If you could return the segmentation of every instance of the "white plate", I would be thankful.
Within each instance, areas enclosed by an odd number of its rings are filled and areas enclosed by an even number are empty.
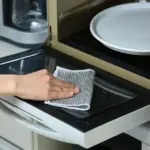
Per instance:
[[[106,9],[103,11],[97,14],[92,20],[90,25],[90,29],[92,34],[95,38],[106,46],[113,50],[124,53],[128,54],[139,55],[150,55],[150,3],[131,3],[127,4],[124,4],[116,6]]]

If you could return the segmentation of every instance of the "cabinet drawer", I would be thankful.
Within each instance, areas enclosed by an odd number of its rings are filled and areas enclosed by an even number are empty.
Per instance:
[[[0,110],[0,136],[3,137],[9,141],[13,143],[19,147],[25,150],[34,150],[32,148],[33,143],[32,143],[33,141],[32,136],[32,132],[26,128],[21,125],[16,121],[12,118],[8,116]]]

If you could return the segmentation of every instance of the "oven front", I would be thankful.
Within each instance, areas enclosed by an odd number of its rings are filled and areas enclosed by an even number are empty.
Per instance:
[[[49,63],[46,67],[52,74],[57,66],[64,67],[70,69],[80,69],[91,68],[96,71],[96,75],[94,85],[94,91],[92,97],[92,101],[90,110],[86,111],[81,111],[69,110],[55,107],[44,104],[44,102],[40,102],[24,100],[17,97],[7,96],[1,96],[0,101],[2,103],[0,106],[7,114],[13,117],[22,124],[28,128],[47,137],[57,140],[65,142],[79,145],[85,148],[90,148],[109,139],[129,130],[142,124],[149,121],[150,117],[149,115],[150,111],[149,104],[149,91],[142,87],[104,71],[94,66],[88,64],[83,61],[77,59],[69,56],[49,47],[41,47],[45,51],[46,61],[49,56]]]

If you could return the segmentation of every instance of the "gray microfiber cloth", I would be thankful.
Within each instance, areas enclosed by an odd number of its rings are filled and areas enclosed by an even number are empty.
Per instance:
[[[79,87],[80,88],[80,92],[72,97],[71,98],[48,101],[45,101],[45,105],[46,104],[53,106],[70,109],[79,110],[85,111],[90,109],[91,102],[93,90],[94,80],[95,75],[95,71],[91,69],[77,70],[72,70],[64,68],[57,66],[55,72],[54,71],[54,76],[61,80],[63,80],[67,82],[72,83]]]

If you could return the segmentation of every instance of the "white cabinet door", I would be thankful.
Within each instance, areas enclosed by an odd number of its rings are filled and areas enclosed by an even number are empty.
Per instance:
[[[8,116],[5,114],[0,110],[0,136],[3,137],[9,141],[20,147],[25,150],[33,150],[33,145],[34,147],[33,140],[33,133],[18,123],[12,118]]]
[[[21,124],[13,118],[1,111],[1,108],[0,111],[0,136],[6,139],[16,145],[25,150],[60,150],[71,150],[72,148],[71,144],[69,144],[61,142],[48,138],[45,137],[41,135],[37,134],[34,132],[33,132]]]

